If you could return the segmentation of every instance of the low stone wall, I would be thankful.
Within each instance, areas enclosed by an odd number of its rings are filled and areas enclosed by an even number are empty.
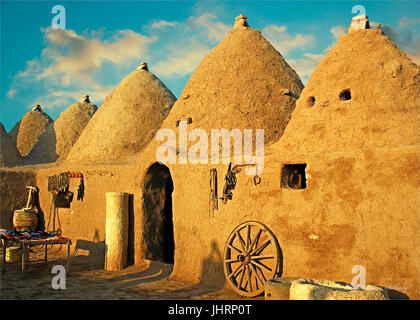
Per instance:
[[[328,280],[310,279],[291,277],[287,277],[285,278],[278,278],[267,281],[265,285],[265,299],[268,300],[378,300],[401,299],[407,299],[408,296],[396,295],[394,290],[373,285],[368,285],[363,289],[358,289],[351,286],[350,284],[342,282],[336,282]]]

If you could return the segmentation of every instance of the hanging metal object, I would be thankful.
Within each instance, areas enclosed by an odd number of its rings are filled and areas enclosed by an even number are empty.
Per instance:
[[[217,170],[214,168],[210,170],[210,187],[209,206],[209,216],[215,217],[214,216],[214,210],[218,210],[218,198],[217,179]]]
[[[223,189],[223,193],[221,199],[223,203],[223,204],[227,204],[227,200],[232,200],[233,195],[232,191],[235,187],[237,182],[236,173],[240,172],[242,170],[238,167],[240,166],[235,166],[232,170],[232,167],[231,169],[232,163],[230,163],[228,169],[228,170],[225,176],[225,184]]]
[[[48,177],[48,191],[51,192],[52,197],[47,227],[47,231],[53,233],[57,235],[61,235],[61,225],[59,217],[59,208],[70,208],[70,204],[73,200],[74,196],[73,192],[69,190],[70,184],[70,179],[79,177],[80,181],[77,192],[77,200],[83,201],[84,193],[84,187],[83,174],[79,172],[71,172],[62,172],[58,174]],[[50,224],[52,220],[52,230],[50,230]],[[56,228],[56,219],[58,224],[57,230]]]
[[[221,198],[219,199],[222,199],[223,204],[227,204],[227,200],[232,200],[233,195],[232,190],[234,190],[236,186],[237,181],[236,174],[242,171],[241,167],[249,167],[256,166],[256,164],[248,164],[236,165],[232,168],[231,169],[232,163],[230,163],[228,169],[228,170],[225,176],[225,184],[223,190],[223,194]],[[255,175],[253,179],[254,181],[254,185],[257,185],[261,183],[261,178],[257,175]]]

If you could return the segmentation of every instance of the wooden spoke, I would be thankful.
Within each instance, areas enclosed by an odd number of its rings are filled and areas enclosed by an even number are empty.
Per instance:
[[[262,255],[258,256],[251,256],[250,258],[253,260],[270,259],[274,259],[275,258],[274,255]]]
[[[258,280],[262,285],[263,287],[265,283],[262,279],[261,279],[257,272],[255,267],[253,266],[255,265],[249,264],[250,267],[254,273],[258,283]]]
[[[251,272],[250,268],[247,264],[246,268],[247,267],[248,278],[249,288],[249,292],[252,292],[252,285]]]
[[[247,229],[246,240],[246,252],[249,252],[249,246],[251,243],[251,225],[248,225]]]
[[[242,253],[243,252],[232,245],[230,244],[229,243],[228,247],[238,252],[238,253]]]
[[[259,222],[249,221],[239,225],[232,231],[227,240],[224,251],[224,271],[227,281],[232,287],[235,292],[243,296],[250,297],[255,297],[263,293],[265,282],[269,279],[275,278],[280,269],[279,265],[280,257],[280,249],[276,238],[272,232],[265,226]]]
[[[258,265],[256,266],[262,267],[270,272],[272,271],[272,269],[268,267],[261,263],[251,260],[251,264]]]
[[[253,247],[257,245],[262,232],[262,229],[259,229],[257,234],[252,243],[249,250],[252,251]]]
[[[239,231],[236,232],[236,233],[242,247],[244,252],[246,251],[245,243],[242,237],[243,236],[241,236]]]
[[[251,255],[259,254],[260,253],[264,250],[267,245],[271,243],[271,240],[269,239],[267,240],[259,247],[252,252]]]
[[[238,288],[241,289],[241,287],[244,277],[245,273],[245,269],[243,267],[242,269],[240,281],[238,285]]]
[[[235,269],[236,270],[229,275],[229,279],[233,277],[234,278],[238,272],[239,272],[242,267],[243,269],[243,265],[241,264]]]
[[[265,276],[264,273],[261,269],[260,267],[256,266],[255,265],[256,270],[260,272],[262,277],[263,277],[264,284],[267,280]]]

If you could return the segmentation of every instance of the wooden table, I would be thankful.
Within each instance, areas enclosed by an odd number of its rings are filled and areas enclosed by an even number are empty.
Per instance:
[[[48,245],[67,245],[67,274],[70,270],[70,253],[71,239],[67,238],[58,237],[43,239],[36,240],[32,240],[12,238],[8,238],[2,237],[3,247],[2,269],[1,273],[5,273],[6,267],[6,251],[7,245],[11,243],[15,243],[20,245],[22,249],[22,277],[24,273],[26,268],[26,260],[25,260],[29,247],[37,246],[41,245],[45,245],[44,262],[47,263],[47,256],[48,258],[47,249]]]

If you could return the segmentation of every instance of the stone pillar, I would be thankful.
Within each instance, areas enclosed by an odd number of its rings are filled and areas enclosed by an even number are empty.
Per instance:
[[[108,192],[106,195],[106,227],[105,246],[106,250],[105,265],[105,270],[110,271],[117,271],[123,269],[127,266],[128,228],[129,217],[128,214],[128,204],[129,194],[120,192]]]

